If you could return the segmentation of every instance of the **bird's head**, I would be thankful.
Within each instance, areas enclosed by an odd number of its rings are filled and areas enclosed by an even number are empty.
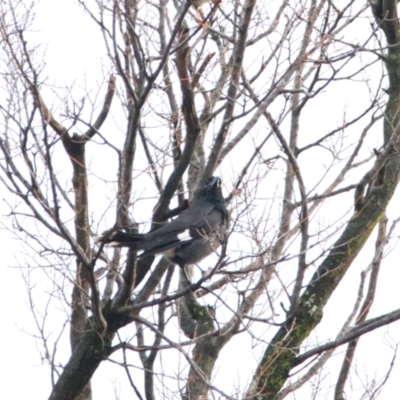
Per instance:
[[[215,198],[219,198],[223,199],[222,190],[222,182],[220,178],[218,177],[213,176],[208,178],[201,184],[198,194],[198,196],[202,196],[208,197],[210,196]]]

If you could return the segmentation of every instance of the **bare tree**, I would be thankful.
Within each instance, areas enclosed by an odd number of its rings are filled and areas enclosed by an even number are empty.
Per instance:
[[[25,244],[32,259],[24,276],[44,358],[51,368],[52,399],[92,399],[91,378],[101,363],[111,362],[119,365],[137,399],[180,398],[189,400],[213,398],[283,399],[302,389],[318,391],[320,374],[329,369],[328,362],[339,345],[347,347],[332,396],[344,400],[360,336],[400,319],[400,308],[369,319],[386,247],[395,235],[398,215],[390,220],[385,216],[399,179],[400,27],[395,0],[363,2],[302,1],[260,2],[253,0],[215,2],[124,0],[86,2],[78,0],[79,9],[96,25],[105,49],[103,84],[79,97],[74,87],[64,90],[50,83],[42,53],[30,34],[36,3],[6,0],[0,5],[1,59],[1,183],[8,192],[8,217],[3,223]],[[216,174],[221,176],[230,213],[229,235],[218,252],[201,263],[206,272],[195,266],[187,268],[192,284],[187,285],[181,271],[164,258],[138,258],[136,253],[94,245],[93,238],[108,229],[125,229],[131,232],[154,230],[187,208],[201,179]],[[342,314],[334,339],[320,342],[314,339],[326,305],[351,266],[365,263],[357,254],[376,235],[374,259],[362,266],[361,281],[353,284],[354,302]],[[236,352],[238,364],[243,354],[232,343],[233,338],[252,344],[257,363],[248,366],[246,380],[232,386],[219,384],[221,350],[227,345]],[[68,362],[62,366],[56,349],[69,325],[71,350]],[[63,318],[57,338],[50,342],[46,330],[51,312]],[[42,295],[47,294],[46,312],[39,312],[32,285],[40,273]],[[390,375],[390,367],[382,382],[366,382],[365,396],[375,398]]]

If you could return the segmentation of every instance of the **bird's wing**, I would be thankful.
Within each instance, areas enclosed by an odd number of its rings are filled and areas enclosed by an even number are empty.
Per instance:
[[[162,227],[145,235],[139,246],[144,250],[148,250],[160,248],[159,253],[166,248],[170,248],[183,241],[188,241],[202,237],[206,234],[216,229],[222,223],[223,215],[212,203],[204,202],[199,205],[195,204],[181,213],[178,217]]]
[[[186,245],[197,240],[207,238],[210,234],[210,241],[213,232],[218,232],[221,225],[224,221],[224,213],[216,207],[203,205],[200,210],[192,209],[192,212],[181,215],[179,217],[163,227],[149,233],[144,236],[143,241],[138,244],[138,248],[145,251],[138,256],[141,257],[163,253],[182,244]]]
[[[191,224],[189,229],[191,237],[194,238],[204,237],[211,233],[218,232],[225,222],[226,217],[223,211],[217,207],[213,207],[207,214],[203,215],[203,218],[196,224]]]

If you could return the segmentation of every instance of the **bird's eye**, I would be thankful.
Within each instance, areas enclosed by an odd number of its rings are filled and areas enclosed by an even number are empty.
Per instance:
[[[222,187],[222,183],[220,179],[219,178],[217,184],[218,188],[221,188]]]

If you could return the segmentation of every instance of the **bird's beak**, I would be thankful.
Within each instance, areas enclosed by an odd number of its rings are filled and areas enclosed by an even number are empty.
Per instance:
[[[211,176],[210,181],[207,186],[207,189],[210,189],[218,184],[219,180],[219,177],[212,177]]]

